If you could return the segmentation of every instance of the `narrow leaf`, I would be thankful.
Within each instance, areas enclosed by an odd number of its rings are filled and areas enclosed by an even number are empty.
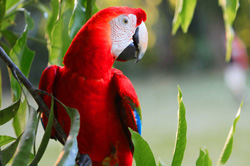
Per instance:
[[[15,141],[16,142],[14,142],[10,145],[4,149],[3,149],[1,153],[2,153],[2,162],[3,166],[7,164],[9,162],[13,156],[15,152],[17,147],[20,140],[20,136],[21,137],[20,135]]]
[[[21,10],[24,14],[26,22],[26,25],[23,33],[14,46],[10,52],[10,57],[13,61],[26,77],[28,77],[31,65],[33,60],[34,54],[34,52],[30,50],[27,46],[26,41],[27,43],[27,34],[29,29],[30,31],[33,27],[34,23],[31,17],[29,12],[28,12],[24,9],[19,9],[20,12]],[[21,105],[20,109],[14,118],[13,125],[16,135],[19,136],[23,130],[25,126],[26,110],[26,101],[23,101]],[[11,87],[13,95],[13,100],[16,100],[21,97],[21,89],[18,83],[13,75],[11,75]]]
[[[197,0],[177,0],[176,3],[175,13],[174,16],[172,24],[172,35],[175,35],[180,25],[184,33],[187,33],[188,29],[193,17],[195,9],[197,2]]]
[[[222,151],[219,159],[217,165],[225,165],[229,158],[232,152],[233,144],[233,138],[236,128],[237,123],[240,118],[241,109],[243,105],[243,101],[242,101],[235,118],[232,126],[230,130],[227,138],[223,149]]]
[[[75,1],[75,4],[72,16],[70,20],[69,27],[69,36],[71,40],[72,40],[81,27],[83,26],[86,21],[86,10],[84,5],[86,1],[87,0],[79,0]]]
[[[156,164],[155,159],[151,150],[147,142],[141,137],[139,133],[136,132],[129,128],[130,134],[131,132],[131,137],[134,147],[134,152],[133,156],[135,160],[136,164],[136,165],[141,166],[156,166]]]
[[[22,102],[21,102],[18,110],[16,115],[14,116],[13,123],[12,123],[16,136],[20,136],[23,131],[24,131],[26,123],[26,117],[27,103],[26,99]]]
[[[186,113],[184,104],[182,100],[182,93],[180,88],[178,85],[178,103],[179,107],[178,112],[178,127],[177,132],[175,145],[174,154],[172,161],[172,166],[181,166],[181,164],[183,159],[186,146],[187,124],[185,116]]]
[[[8,44],[11,48],[14,47],[15,44],[18,38],[17,37],[13,32],[7,29],[5,30],[3,30],[2,33],[1,33],[7,42]]]
[[[29,118],[28,123],[21,138],[20,142],[15,153],[12,165],[14,166],[17,165],[28,165],[30,157],[30,153],[34,140],[36,128],[37,122],[38,124],[37,114],[36,110],[32,107],[30,107],[29,110]]]
[[[196,162],[196,166],[212,166],[212,162],[209,156],[208,150],[206,149],[204,150],[200,149],[200,152],[199,157]]]
[[[181,13],[181,18],[182,22],[181,26],[184,33],[187,33],[188,29],[193,17],[195,9],[197,2],[197,0],[183,0],[183,9]]]
[[[226,38],[226,61],[229,62],[231,58],[232,49],[232,45],[234,37],[234,31],[232,27],[229,23],[225,22],[225,26]]]
[[[75,164],[75,159],[77,155],[78,151],[77,140],[77,136],[79,131],[80,125],[80,116],[77,110],[73,108],[67,107],[64,105],[63,105],[68,114],[71,119],[71,126],[70,130],[69,135],[67,138],[65,145],[62,151],[59,156],[55,165],[58,166],[63,166],[61,165],[70,166],[74,166]]]
[[[87,0],[86,13],[87,20],[90,19],[94,12],[95,6],[95,0]]]
[[[50,64],[62,65],[63,58],[71,42],[71,40],[68,35],[68,31],[69,23],[72,13],[73,9],[74,6],[73,1],[62,1],[61,4],[61,13],[59,13],[59,18],[55,24],[52,31],[51,40],[50,52],[49,59]]]
[[[15,21],[14,23],[16,15],[17,14],[14,14],[6,18],[3,19],[5,20],[3,20],[0,28],[2,28],[0,30],[3,31],[1,30],[6,30],[9,26],[14,25],[15,25]],[[7,2],[9,2],[8,0]]]
[[[1,147],[15,140],[15,138],[11,137],[12,136],[0,135],[0,147]]]
[[[6,17],[8,17],[17,11],[17,9],[22,7],[24,2],[26,1],[24,0],[10,0],[12,1],[8,0],[6,2],[6,15],[5,13]]]
[[[174,17],[172,23],[172,35],[175,35],[178,29],[181,24],[181,13],[183,5],[183,0],[177,0],[176,3],[175,12]]]
[[[0,110],[0,125],[3,125],[4,124],[13,118],[16,114],[20,104],[20,99],[18,100],[8,107],[2,110]]]
[[[21,8],[17,10],[23,12],[25,17],[25,21],[27,25],[28,30],[32,30],[34,26],[34,22],[31,16],[30,17],[30,12],[28,12],[25,8]]]
[[[239,0],[219,0],[219,5],[221,6],[223,13],[223,17],[225,26],[226,40],[226,61],[229,62],[231,58],[232,47],[232,43],[234,36],[234,31],[232,26],[236,16],[238,8],[239,8]]]
[[[24,12],[26,23],[26,25],[23,33],[19,39],[17,41],[10,52],[10,57],[12,60],[23,73],[27,78],[29,73],[29,72],[34,55],[34,52],[30,50],[27,46],[26,42],[27,40],[27,36],[28,30],[32,29],[34,24],[30,15],[25,9],[19,9]],[[13,91],[14,96],[14,100],[15,100],[20,97],[20,88],[13,76],[11,79],[11,87]]]
[[[52,29],[53,29],[57,19],[59,8],[59,1],[57,0],[51,0],[50,3],[51,9],[50,11],[52,12],[49,12],[48,22],[47,23],[47,27],[46,31],[49,38],[49,41],[51,41],[52,36],[51,38]],[[50,45],[49,46],[50,48]]]
[[[48,122],[46,127],[45,132],[40,145],[38,149],[37,153],[34,158],[30,165],[28,166],[36,166],[39,162],[43,155],[46,149],[49,142],[50,136],[51,136],[52,124],[54,116],[54,112],[53,107],[54,109],[54,105],[53,101],[54,101],[52,98],[51,106],[51,110],[49,116]]]
[[[4,19],[6,4],[6,0],[0,0],[0,28],[1,28],[2,23]]]
[[[3,49],[3,51],[4,49],[8,56],[10,51],[10,50],[9,46],[5,43],[6,42],[0,41],[0,45]],[[0,33],[0,35],[1,35],[1,34]]]

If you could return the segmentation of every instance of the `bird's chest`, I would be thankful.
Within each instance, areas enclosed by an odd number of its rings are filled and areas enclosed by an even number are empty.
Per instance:
[[[55,87],[56,91],[56,96],[66,105],[78,109],[81,116],[88,116],[88,118],[97,117],[103,114],[103,115],[107,114],[109,110],[115,109],[115,98],[116,94],[115,89],[113,83],[111,79],[87,79],[83,77],[79,77],[78,75],[74,74],[69,75],[65,74],[60,76],[57,80],[60,83],[58,87]]]

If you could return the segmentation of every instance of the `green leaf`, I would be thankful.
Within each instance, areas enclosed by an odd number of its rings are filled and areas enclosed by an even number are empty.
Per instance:
[[[26,98],[20,105],[17,113],[14,117],[13,122],[13,126],[16,136],[22,135],[20,134],[24,131],[26,123],[26,117],[27,103]]]
[[[182,22],[181,26],[184,33],[187,33],[188,29],[193,17],[195,9],[197,2],[197,0],[184,0],[183,3],[183,9],[181,13],[181,18]]]
[[[233,138],[236,128],[237,123],[240,118],[241,109],[243,105],[243,101],[242,101],[235,118],[230,130],[224,146],[218,161],[217,165],[225,165],[229,158],[231,154],[233,146]]]
[[[183,5],[183,0],[180,0],[176,1],[176,4],[174,17],[172,23],[172,35],[175,35],[178,29],[181,24],[181,13]]]
[[[86,16],[87,20],[90,19],[94,12],[96,6],[95,5],[95,0],[87,0],[86,12]]]
[[[182,162],[183,159],[186,146],[186,142],[187,138],[186,139],[187,131],[187,124],[185,116],[186,113],[184,104],[182,100],[182,93],[180,88],[178,85],[178,103],[179,107],[178,112],[178,126],[176,140],[175,145],[174,154],[171,166],[180,166]]]
[[[16,165],[25,166],[23,165],[28,165],[30,157],[30,153],[32,146],[34,142],[36,128],[38,121],[37,114],[36,110],[32,107],[30,105],[29,110],[29,119],[26,127],[20,141],[20,144],[19,144],[15,153],[12,165],[14,166]]]
[[[200,152],[199,157],[196,162],[196,166],[212,166],[212,162],[209,156],[208,150],[206,149],[204,150],[200,149]]]
[[[223,14],[224,20],[225,20],[230,24],[232,25],[237,13],[237,11],[239,7],[239,0],[219,0],[219,4],[222,8],[223,12],[224,16]]]
[[[26,25],[23,33],[20,38],[16,41],[16,43],[13,47],[10,52],[10,57],[12,60],[22,72],[26,77],[28,77],[31,65],[33,60],[34,54],[34,52],[30,50],[27,46],[26,41],[27,43],[27,34],[29,29],[30,31],[33,27],[34,23],[31,17],[29,12],[28,12],[24,9],[19,9],[20,12],[21,10],[24,14],[26,22]],[[16,135],[19,136],[22,132],[25,126],[26,110],[26,101],[23,101],[20,108],[14,119],[13,124],[15,131]],[[13,95],[13,99],[14,101],[21,97],[21,89],[18,83],[13,75],[11,75],[11,87]]]
[[[134,152],[133,156],[135,160],[136,164],[136,165],[141,166],[156,166],[156,164],[155,159],[151,150],[147,142],[141,137],[139,133],[136,132],[129,128],[130,134],[131,132],[131,137],[134,147]]]
[[[14,142],[3,150],[2,149],[1,155],[2,153],[2,162],[3,166],[7,164],[11,159],[13,156],[15,152],[17,147],[20,140],[20,136],[21,137],[20,135],[15,141],[16,142]]]
[[[32,30],[34,26],[34,22],[31,16],[30,17],[30,12],[28,12],[25,8],[21,8],[17,10],[20,11],[24,13],[26,23],[28,30]]]
[[[54,112],[53,107],[54,109],[54,105],[53,101],[54,101],[52,98],[51,106],[51,110],[49,116],[48,122],[46,127],[45,132],[40,145],[38,149],[37,153],[34,158],[30,165],[28,166],[36,166],[39,162],[43,155],[46,149],[49,142],[50,136],[51,136],[52,124],[54,116]]]
[[[17,4],[19,0],[10,0],[12,1],[8,0],[6,2],[6,10],[8,10],[16,4]]]
[[[72,16],[70,20],[69,27],[69,31],[68,33],[71,40],[72,40],[81,27],[83,26],[86,21],[86,12],[85,5],[84,5],[86,1],[87,0],[79,0],[75,1],[75,3],[74,8]]]
[[[57,0],[51,0],[50,2],[51,10],[49,11],[52,11],[47,14],[49,14],[48,19],[47,27],[46,32],[49,38],[49,41],[53,40],[52,39],[52,31],[57,20],[58,13],[59,9],[59,1]],[[50,45],[48,45],[48,46],[50,50]]]
[[[19,10],[23,11],[26,19],[26,25],[23,33],[19,39],[17,41],[10,52],[10,57],[12,60],[23,73],[27,78],[30,70],[31,64],[33,60],[34,54],[34,52],[30,50],[27,46],[26,42],[27,40],[27,36],[28,30],[32,29],[34,24],[30,15],[25,9],[21,9]],[[14,100],[17,100],[17,98],[20,98],[21,91],[19,86],[14,77],[12,75],[11,80],[11,85],[12,91],[14,96],[13,97]]]
[[[11,48],[15,46],[13,45],[15,45],[18,38],[13,32],[7,29],[6,29],[2,31],[2,35],[5,39],[7,43],[8,43]]]
[[[234,31],[231,25],[225,22],[226,39],[226,61],[229,62],[231,58],[232,49],[232,45],[234,37]]]
[[[221,6],[223,13],[223,17],[225,26],[226,40],[226,61],[229,62],[231,58],[232,47],[232,43],[234,36],[234,31],[232,27],[234,21],[237,14],[237,13],[239,6],[239,0],[219,0],[219,5]]]
[[[193,17],[195,9],[197,2],[197,0],[177,0],[176,5],[175,12],[172,24],[172,35],[175,35],[180,25],[184,33],[187,33],[188,29]]]
[[[15,25],[14,19],[15,21],[16,14],[14,14],[6,18],[4,18],[4,19],[0,28],[2,29],[0,29],[1,31],[7,29],[9,26],[14,25]],[[1,34],[3,34],[2,32]]]
[[[9,136],[4,135],[0,135],[0,147],[1,147],[15,140],[17,139]]]
[[[13,104],[6,108],[2,110],[0,110],[0,125],[2,125],[9,121],[10,120],[15,116],[20,105],[20,99],[16,101]]]
[[[55,64],[61,66],[62,64],[63,58],[71,42],[71,40],[68,35],[68,31],[69,23],[73,10],[74,5],[73,2],[74,1],[67,0],[61,2],[61,13],[59,13],[59,18],[55,24],[52,31],[51,40],[51,46],[49,47],[50,51],[49,60],[50,64]]]
[[[0,45],[3,49],[3,51],[4,49],[7,54],[8,55],[9,55],[10,49],[8,45],[6,44],[4,43],[6,42],[0,41]],[[0,33],[0,35],[1,35],[1,34]]]
[[[11,16],[16,14],[17,11],[28,3],[30,3],[26,1],[28,0],[11,0],[11,2],[9,1],[6,2],[6,9],[5,18],[7,18],[11,17]]]
[[[77,110],[73,108],[67,107],[61,103],[64,107],[68,114],[71,120],[71,126],[70,131],[68,136],[64,147],[62,151],[59,156],[55,165],[58,166],[66,165],[66,166],[70,165],[74,166],[75,164],[75,159],[77,155],[78,151],[77,140],[77,136],[79,131],[80,125],[80,116]]]
[[[0,0],[0,28],[1,28],[2,23],[4,19],[6,4],[6,0]]]

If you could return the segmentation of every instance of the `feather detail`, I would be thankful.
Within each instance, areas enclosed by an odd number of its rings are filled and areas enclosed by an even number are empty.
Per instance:
[[[120,98],[121,102],[122,103],[117,102],[118,105],[121,105],[117,107],[123,107],[119,109],[118,109],[121,119],[123,122],[124,127],[128,130],[127,128],[129,127],[138,132],[141,134],[141,111],[139,101],[133,86],[130,80],[124,75],[123,75],[121,71],[117,69],[113,69],[114,75],[113,77],[116,90]]]

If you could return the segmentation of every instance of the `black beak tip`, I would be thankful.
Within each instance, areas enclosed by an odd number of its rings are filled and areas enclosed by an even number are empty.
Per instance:
[[[137,52],[138,52],[135,46],[134,47],[134,43],[131,43],[130,45],[126,47],[123,51],[117,58],[118,61],[126,61],[130,60],[138,58],[137,57]]]

